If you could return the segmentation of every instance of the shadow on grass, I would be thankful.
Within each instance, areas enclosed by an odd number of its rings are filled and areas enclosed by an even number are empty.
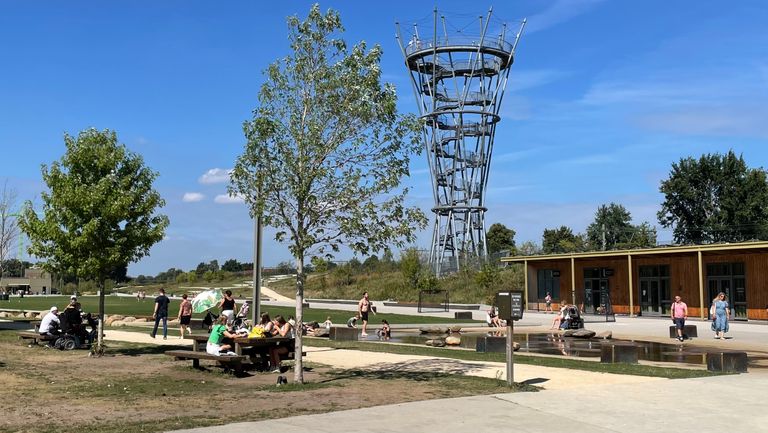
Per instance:
[[[185,346],[159,345],[151,345],[129,344],[122,343],[115,345],[108,345],[106,355],[112,355],[133,356],[163,354],[167,351],[172,350],[188,350],[189,348]]]
[[[351,378],[388,379],[405,379],[417,381],[426,381],[441,378],[451,377],[457,375],[465,375],[485,368],[483,364],[465,362],[458,360],[436,358],[395,363],[384,363],[366,368],[343,370],[331,372],[335,376],[333,380]]]

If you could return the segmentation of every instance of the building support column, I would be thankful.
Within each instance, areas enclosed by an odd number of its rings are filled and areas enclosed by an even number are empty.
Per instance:
[[[524,304],[526,309],[530,309],[528,302],[529,298],[529,293],[528,293],[530,289],[528,279],[528,261],[524,259],[524,289],[525,287],[524,294]]]
[[[571,284],[572,304],[576,306],[575,293],[576,289],[575,284],[575,261],[573,257],[572,256],[570,260],[571,268]]]
[[[629,316],[632,317],[634,316],[634,310],[633,287],[633,282],[632,261],[632,257],[628,253],[627,258],[628,274],[629,306]]]
[[[697,253],[697,260],[698,280],[699,288],[700,314],[700,318],[705,320],[707,319],[708,309],[705,308],[704,299],[704,282],[702,264],[702,253],[700,249]]]

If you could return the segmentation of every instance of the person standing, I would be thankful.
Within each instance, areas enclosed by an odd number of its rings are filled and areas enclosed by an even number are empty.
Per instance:
[[[236,303],[234,299],[230,290],[226,290],[223,298],[219,305],[221,309],[221,315],[227,317],[227,324],[231,325],[234,319],[234,314],[236,307]]]
[[[358,313],[363,323],[361,336],[367,337],[368,314],[372,309],[372,303],[370,302],[368,293],[367,291],[363,293],[363,296],[358,305]]]
[[[677,339],[682,342],[684,339],[683,333],[685,324],[688,314],[687,304],[681,301],[681,296],[676,295],[674,299],[675,299],[671,307],[671,317],[674,324],[676,328],[677,335]]]
[[[179,307],[178,318],[180,326],[180,338],[183,339],[185,335],[185,331],[190,334],[192,333],[190,325],[191,321],[192,313],[192,306],[191,301],[188,300],[188,295],[183,293],[182,297],[182,301]]]
[[[159,296],[155,297],[154,312],[153,310],[154,328],[150,335],[153,338],[155,338],[158,328],[159,323],[162,319],[163,327],[163,340],[167,339],[167,326],[168,308],[171,300],[165,295],[165,291],[162,287],[159,291]]]
[[[724,334],[729,331],[729,326],[728,319],[730,315],[730,309],[724,292],[719,292],[710,309],[711,316],[713,321],[712,324],[712,329],[716,334],[716,338],[723,340],[725,339]]]
[[[545,298],[545,312],[549,313],[553,312],[552,309],[551,305],[552,303],[552,297],[550,292],[547,292]]]

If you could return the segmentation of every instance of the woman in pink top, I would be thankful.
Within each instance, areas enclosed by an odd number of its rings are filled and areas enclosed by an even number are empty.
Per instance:
[[[192,314],[192,306],[191,301],[188,300],[188,294],[183,294],[181,303],[179,309],[178,317],[180,325],[180,338],[183,339],[186,331],[189,334],[192,334],[190,326]]]

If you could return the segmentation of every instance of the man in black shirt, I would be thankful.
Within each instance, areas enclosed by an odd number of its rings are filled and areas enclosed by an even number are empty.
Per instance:
[[[154,328],[150,335],[153,338],[155,338],[159,323],[162,319],[163,325],[163,339],[167,339],[167,325],[168,309],[170,302],[169,298],[165,294],[165,290],[161,288],[159,291],[161,293],[155,299],[153,317],[154,321]]]

